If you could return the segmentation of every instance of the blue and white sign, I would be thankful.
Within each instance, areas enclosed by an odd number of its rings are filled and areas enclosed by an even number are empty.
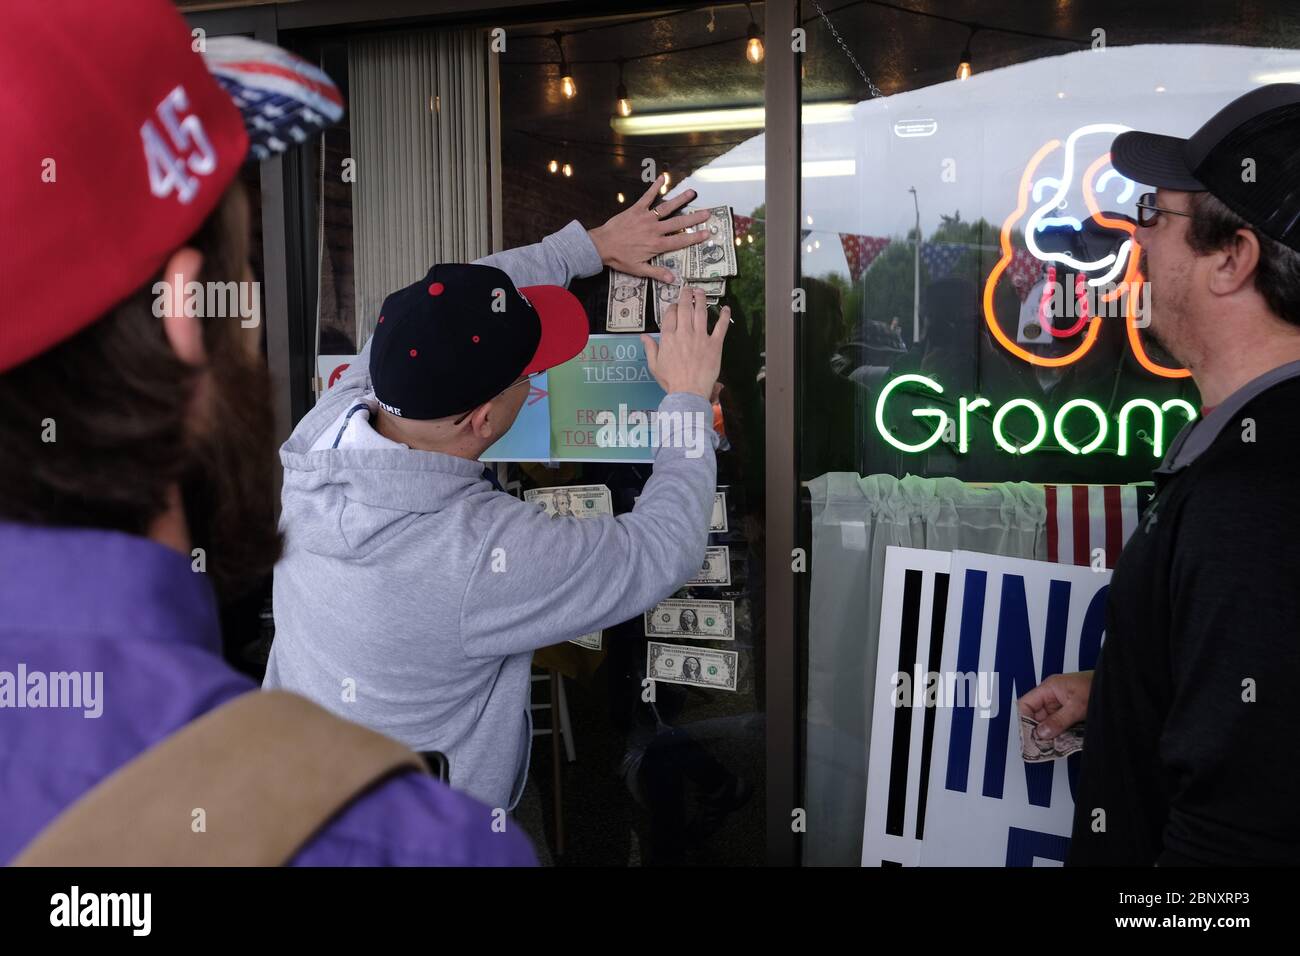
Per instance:
[[[961,551],[951,552],[946,574],[936,562],[937,552],[889,548],[875,690],[863,854],[863,865],[1060,866],[1068,849],[1080,755],[1045,763],[1026,764],[1021,755],[1017,699],[1052,674],[1093,668],[1103,640],[1110,571]]]

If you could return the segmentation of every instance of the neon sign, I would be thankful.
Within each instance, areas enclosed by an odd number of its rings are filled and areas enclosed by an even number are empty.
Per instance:
[[[1186,378],[1189,370],[1162,366],[1150,358],[1137,331],[1146,324],[1141,305],[1150,295],[1139,267],[1141,249],[1135,238],[1136,226],[1127,220],[1108,217],[1100,209],[1094,188],[1104,191],[1114,181],[1121,186],[1115,200],[1126,203],[1134,191],[1133,184],[1112,168],[1101,170],[1111,162],[1107,151],[1088,164],[1079,180],[1089,220],[1102,227],[1128,234],[1116,251],[1095,259],[1082,259],[1067,252],[1043,250],[1037,236],[1052,227],[1082,230],[1084,222],[1069,213],[1066,195],[1075,174],[1077,145],[1081,138],[1096,133],[1117,134],[1129,128],[1118,124],[1089,124],[1075,129],[1065,141],[1062,175],[1035,178],[1045,159],[1063,145],[1059,139],[1048,140],[1033,155],[1024,169],[1018,186],[1016,206],[1003,223],[999,235],[1000,257],[989,273],[983,289],[982,310],[989,333],[1007,351],[1033,366],[1061,369],[1080,360],[1094,347],[1100,333],[1103,311],[1082,309],[1078,322],[1066,329],[1057,329],[1046,319],[1048,290],[1054,287],[1058,265],[1075,270],[1075,299],[1082,304],[1089,287],[1101,302],[1121,305],[1130,348],[1135,358],[1148,372],[1163,378]],[[1038,354],[1017,343],[1002,329],[994,308],[995,287],[1014,257],[1010,231],[1029,208],[1030,200],[1037,204],[1025,222],[1024,239],[1028,251],[1051,269],[1039,308],[1044,328],[1057,340],[1083,334],[1081,342],[1067,354],[1056,356]]]
[[[913,418],[934,421],[933,431],[924,441],[912,443],[903,441],[893,434],[886,420],[886,405],[897,388],[906,385],[920,386],[939,396],[944,393],[943,387],[933,379],[916,372],[894,377],[883,387],[875,404],[874,421],[878,432],[885,441],[900,451],[917,454],[927,451],[947,435],[954,438],[957,452],[964,455],[970,448],[969,420],[972,413],[992,406],[987,398],[958,396],[955,419],[942,409],[930,407],[911,410]],[[1111,420],[1101,405],[1089,399],[1077,398],[1063,404],[1052,417],[1050,431],[1058,447],[1073,455],[1089,455],[1100,449],[1110,432]],[[1029,398],[1015,398],[1003,404],[993,415],[992,430],[995,443],[1010,455],[1025,455],[1039,449],[1049,433],[1048,416],[1041,405]],[[1165,449],[1165,412],[1181,412],[1191,422],[1199,416],[1193,404],[1179,398],[1169,399],[1159,404],[1147,398],[1135,398],[1122,405],[1116,420],[1118,439],[1115,453],[1122,457],[1129,454],[1131,432],[1136,415],[1150,418],[1152,456],[1161,459]],[[1096,433],[1082,447],[1069,438],[1065,425],[1071,415],[1081,420],[1092,420]],[[1032,422],[1033,437],[1017,445],[1007,435],[1007,422],[1014,414],[1019,422]]]

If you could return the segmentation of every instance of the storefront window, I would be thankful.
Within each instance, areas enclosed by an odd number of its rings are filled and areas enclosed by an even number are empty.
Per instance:
[[[808,819],[804,863],[856,864],[861,857],[871,704],[885,544],[974,550],[1111,568],[1152,472],[1181,426],[1201,413],[1198,395],[1187,373],[1147,333],[1150,298],[1134,236],[1135,202],[1149,187],[1125,179],[1109,165],[1110,141],[1129,127],[1187,137],[1224,104],[1259,84],[1300,77],[1300,53],[1274,47],[1289,37],[1270,28],[1284,4],[1266,4],[1247,23],[1224,4],[1195,4],[1198,14],[1161,17],[1125,8],[1121,19],[1089,21],[1078,3],[1041,4],[1014,22],[974,3],[936,18],[895,7],[852,6],[824,15],[805,3],[807,38],[803,85],[801,269],[806,308],[799,316],[799,477],[806,483],[801,524],[813,556],[802,642],[806,663],[804,782]]]
[[[536,654],[532,778],[517,815],[546,860],[576,864],[756,864],[764,861],[763,578],[764,475],[763,344],[764,339],[763,84],[762,48],[746,41],[751,27],[762,28],[763,6],[755,3],[636,18],[471,25],[443,31],[435,24],[304,43],[345,89],[350,112],[302,167],[313,201],[311,236],[320,227],[318,294],[318,375],[322,389],[365,343],[384,291],[410,281],[432,261],[460,261],[539,241],[574,220],[593,228],[639,199],[659,172],[669,175],[668,196],[694,188],[696,209],[721,208],[719,239],[731,264],[707,290],[734,315],[714,404],[714,425],[721,432],[715,525],[707,541],[716,581],[689,585],[671,597],[681,630],[649,637],[643,615]],[[525,409],[509,440],[541,439],[541,452],[494,446],[487,455],[509,491],[522,495],[562,487],[605,487],[613,514],[630,512],[653,470],[651,454],[618,462],[582,452],[593,431],[576,419],[536,424]],[[639,330],[608,326],[609,272],[570,285],[589,313],[592,362],[621,361],[639,352]],[[682,680],[647,679],[650,643],[680,647]],[[491,128],[489,29],[503,28],[497,59],[499,131]],[[540,407],[565,405],[560,369],[534,390]],[[651,282],[645,291],[643,329],[654,334],[663,289]],[[699,669],[729,675],[719,687],[689,679]],[[557,749],[545,733],[559,722],[571,736]],[[489,146],[499,136],[499,168]]]
[[[505,248],[535,242],[574,219],[593,227],[639,198],[658,172],[670,175],[669,196],[687,187],[699,192],[693,208],[730,206],[731,231],[726,238],[736,271],[717,290],[736,319],[728,338],[714,416],[725,434],[718,457],[718,489],[726,502],[707,544],[727,556],[726,583],[688,587],[673,597],[703,609],[724,608],[734,622],[715,639],[682,634],[649,637],[641,616],[604,631],[599,651],[568,643],[539,653],[535,664],[564,673],[577,760],[562,759],[560,784],[566,864],[757,864],[763,860],[764,725],[763,720],[763,428],[762,377],[763,307],[762,150],[751,147],[762,128],[763,66],[745,57],[750,11],[736,4],[624,21],[570,20],[507,27],[500,69],[502,235]],[[512,464],[509,471],[525,489],[594,484],[609,487],[616,515],[630,511],[653,466],[564,461]],[[647,699],[648,648],[650,642],[690,647],[736,669],[734,684],[721,687],[654,681],[653,699]],[[595,347],[613,354],[640,336],[607,328],[607,272],[571,286],[588,310]],[[538,842],[556,846],[552,749],[537,745],[531,768],[543,810]],[[743,179],[716,176],[713,171],[748,149]],[[657,283],[649,284],[644,330],[655,332]],[[562,52],[575,95],[567,97],[558,60]],[[752,15],[762,24],[762,5],[755,3]]]

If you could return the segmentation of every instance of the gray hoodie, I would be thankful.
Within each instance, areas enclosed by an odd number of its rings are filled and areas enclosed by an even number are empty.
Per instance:
[[[282,520],[287,549],[274,574],[275,639],[263,686],[288,689],[420,751],[439,750],[449,757],[452,785],[494,807],[513,808],[523,791],[531,740],[529,664],[534,650],[617,624],[648,610],[691,578],[703,564],[716,475],[711,405],[702,396],[673,392],[661,402],[660,412],[680,412],[708,423],[707,438],[693,449],[660,445],[653,473],[632,513],[575,521],[552,520],[539,508],[493,488],[479,462],[391,443],[368,426],[365,411],[372,410],[367,347],[341,381],[305,416],[281,450],[284,476]],[[517,285],[558,284],[601,271],[601,262],[586,233],[576,221],[541,243],[479,260],[504,270]],[[346,427],[369,436],[337,448],[329,436]]]

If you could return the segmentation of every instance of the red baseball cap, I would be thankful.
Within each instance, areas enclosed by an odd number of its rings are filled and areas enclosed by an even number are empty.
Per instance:
[[[0,38],[0,114],[6,118],[0,141],[0,169],[6,171],[0,201],[0,373],[13,368],[78,333],[158,274],[169,255],[198,230],[235,178],[249,151],[250,104],[221,88],[196,48],[204,46],[168,0],[46,0],[8,5]]]

